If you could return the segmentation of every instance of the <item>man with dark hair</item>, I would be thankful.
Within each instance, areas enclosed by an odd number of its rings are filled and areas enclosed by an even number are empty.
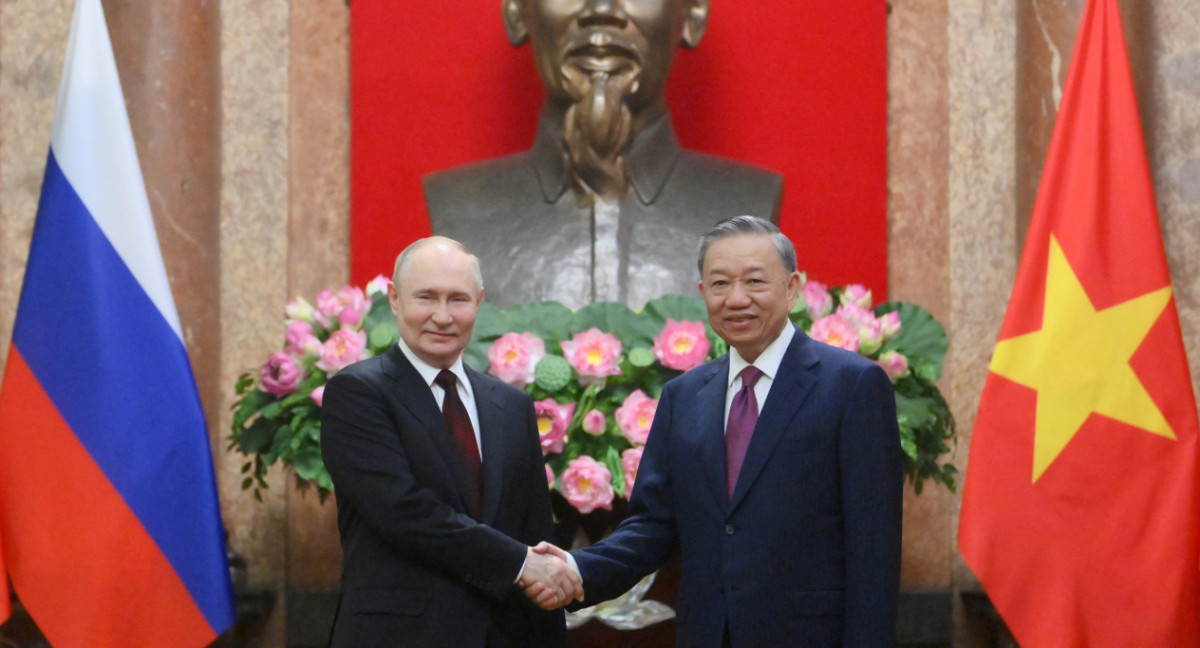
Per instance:
[[[885,371],[860,355],[814,341],[788,321],[801,283],[791,242],[769,221],[743,215],[717,223],[700,241],[701,290],[712,328],[729,344],[730,352],[669,382],[662,392],[626,518],[612,535],[589,548],[571,553],[587,591],[586,606],[620,595],[645,575],[661,567],[676,548],[682,553],[682,570],[677,618],[677,645],[697,648],[795,646],[878,648],[893,644],[899,582],[903,471],[893,390]],[[535,585],[526,592],[546,606],[556,604]],[[563,551],[544,544],[537,549],[567,558]]]

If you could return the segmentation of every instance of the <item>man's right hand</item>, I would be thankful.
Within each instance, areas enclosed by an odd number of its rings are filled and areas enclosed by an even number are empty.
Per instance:
[[[536,548],[528,549],[525,566],[518,580],[518,584],[529,598],[544,609],[550,610],[559,608],[574,600],[582,602],[584,598],[582,583],[578,574],[571,568],[566,559],[566,552],[552,545],[543,542]]]

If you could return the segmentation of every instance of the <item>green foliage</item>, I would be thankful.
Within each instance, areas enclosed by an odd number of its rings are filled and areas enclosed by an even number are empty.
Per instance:
[[[614,494],[626,497],[621,453],[638,446],[624,435],[613,415],[637,389],[657,400],[665,383],[680,373],[661,364],[651,349],[669,321],[706,322],[705,302],[697,297],[670,295],[649,302],[640,313],[616,303],[593,303],[574,312],[556,302],[530,303],[504,310],[482,303],[464,361],[481,372],[489,370],[488,348],[507,332],[528,332],[544,341],[546,354],[535,368],[535,382],[525,387],[536,402],[549,398],[560,404],[575,403],[562,453],[548,453],[545,461],[559,478],[573,460],[587,455],[609,468]],[[867,357],[878,361],[883,354],[900,353],[907,361],[908,372],[893,378],[906,475],[918,494],[927,479],[955,491],[957,474],[948,457],[954,448],[955,421],[937,386],[947,349],[946,331],[925,309],[909,303],[889,302],[874,308],[875,317],[898,311],[901,328]],[[307,376],[292,393],[280,398],[266,392],[256,371],[247,372],[237,378],[229,447],[249,457],[242,467],[244,489],[253,489],[255,498],[261,500],[268,470],[277,463],[291,469],[301,488],[315,487],[322,500],[334,487],[320,457],[320,411],[312,396],[315,389],[322,388],[330,375],[316,366],[316,357],[310,354],[298,359]],[[591,328],[616,336],[624,350],[617,363],[621,374],[607,377],[601,384],[582,384],[574,368],[562,356],[561,343]],[[357,328],[367,336],[367,355],[383,354],[400,339],[385,293],[375,292],[370,298],[370,309]],[[808,332],[815,320],[802,298],[790,315],[793,322]],[[583,418],[593,409],[605,414],[605,427],[598,435],[583,431]],[[708,359],[724,354],[728,346],[707,326]],[[309,317],[318,338],[324,342],[338,325],[322,327]],[[836,307],[845,289],[835,286],[828,293]]]
[[[948,347],[948,338],[945,330],[927,310],[914,304],[899,302],[887,302],[876,307],[877,316],[894,311],[899,312],[902,325],[900,334],[884,343],[879,352],[898,351],[908,358],[910,371],[933,383],[940,378],[943,364]]]
[[[905,455],[905,473],[915,492],[921,494],[925,481],[931,480],[955,492],[957,487],[957,468],[948,461],[955,444],[955,420],[936,384],[941,375],[948,344],[946,331],[927,310],[914,304],[903,302],[886,302],[875,307],[874,314],[879,318],[890,312],[899,312],[901,326],[897,334],[884,340],[881,346],[867,357],[878,361],[885,353],[894,352],[903,355],[907,360],[908,374],[893,378],[902,449]],[[813,327],[814,319],[805,307],[804,300],[800,299],[790,315],[793,322],[807,331]],[[843,288],[835,287],[830,290],[835,308],[841,300]]]

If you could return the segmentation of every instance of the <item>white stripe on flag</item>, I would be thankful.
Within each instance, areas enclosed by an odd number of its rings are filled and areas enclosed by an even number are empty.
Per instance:
[[[67,63],[59,90],[59,101],[51,141],[51,148],[65,176],[121,258],[174,331],[182,341],[181,329],[159,247],[114,59],[110,56],[91,56],[87,53],[112,51],[100,0],[78,0],[66,56]],[[105,164],[88,164],[93,160],[105,160]]]

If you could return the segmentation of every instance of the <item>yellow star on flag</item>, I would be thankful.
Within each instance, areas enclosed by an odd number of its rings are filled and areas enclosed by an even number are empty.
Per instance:
[[[1170,425],[1128,363],[1170,300],[1170,285],[1097,312],[1055,237],[1051,236],[1045,293],[1042,330],[999,341],[990,368],[995,373],[1037,391],[1034,458],[1032,479],[1035,483],[1057,457],[1093,412],[1164,437],[1176,439]]]

